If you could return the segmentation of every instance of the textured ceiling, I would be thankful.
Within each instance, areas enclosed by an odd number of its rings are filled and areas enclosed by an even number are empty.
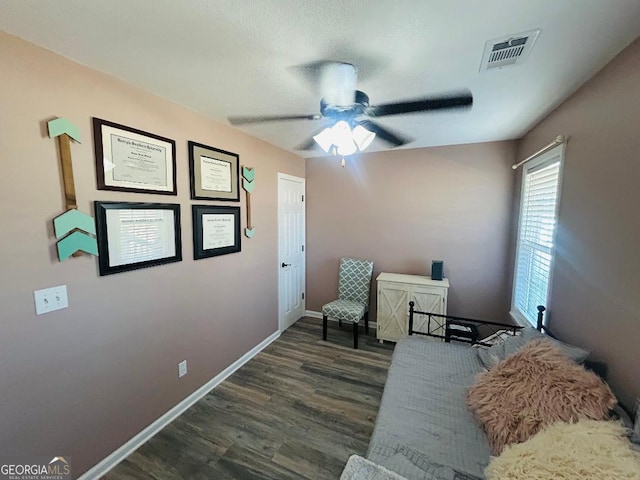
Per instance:
[[[372,105],[468,88],[474,93],[474,107],[469,111],[417,114],[379,119],[380,124],[416,139],[405,148],[517,139],[640,34],[640,0],[452,0],[444,1],[410,0],[382,1],[314,0],[111,0],[102,2],[83,0],[0,0],[0,29],[133,84],[225,123],[228,115],[318,113],[319,96],[297,66],[322,59],[354,63],[359,69],[358,88],[369,94]],[[484,72],[478,72],[486,40],[534,29],[542,29],[528,60],[522,65]],[[241,127],[245,132],[291,151],[321,127],[320,121],[294,121]],[[377,139],[368,150],[385,150],[389,147]],[[297,152],[306,157],[320,152]]]

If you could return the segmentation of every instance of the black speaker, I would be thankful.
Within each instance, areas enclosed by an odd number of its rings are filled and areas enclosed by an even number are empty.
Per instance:
[[[432,260],[431,279],[434,280],[443,280],[443,261],[435,260],[433,262]]]

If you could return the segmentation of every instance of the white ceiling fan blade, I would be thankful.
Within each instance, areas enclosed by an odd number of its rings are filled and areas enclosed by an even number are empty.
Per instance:
[[[345,63],[332,62],[327,64],[322,67],[320,84],[323,98],[329,105],[344,106],[349,106],[353,104],[355,100],[355,94],[357,79],[357,72],[355,66]]]

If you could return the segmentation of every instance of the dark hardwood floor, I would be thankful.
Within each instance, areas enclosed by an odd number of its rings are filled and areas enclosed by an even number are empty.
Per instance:
[[[330,322],[327,342],[323,342],[321,319],[302,318],[278,339],[127,458],[104,477],[108,480],[139,479],[201,479],[218,480],[241,479],[313,479],[338,479],[350,454],[365,454],[379,405],[393,348],[392,344],[381,345],[375,339],[375,330],[371,328],[368,337],[361,333],[358,351],[352,348],[352,327],[344,324],[339,330],[337,323]]]

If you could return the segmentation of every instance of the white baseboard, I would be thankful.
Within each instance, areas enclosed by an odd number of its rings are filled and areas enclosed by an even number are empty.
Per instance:
[[[276,331],[225,369],[205,384],[167,412],[97,464],[77,479],[79,480],[92,480],[99,479],[138,448],[207,394],[232,374],[280,336],[280,332]]]
[[[322,313],[317,311],[310,310],[306,310],[305,312],[305,316],[312,318],[322,319],[323,317]],[[372,328],[377,329],[377,323],[372,321],[369,321],[369,327]],[[328,320],[337,322],[337,320],[332,318],[328,318]]]

